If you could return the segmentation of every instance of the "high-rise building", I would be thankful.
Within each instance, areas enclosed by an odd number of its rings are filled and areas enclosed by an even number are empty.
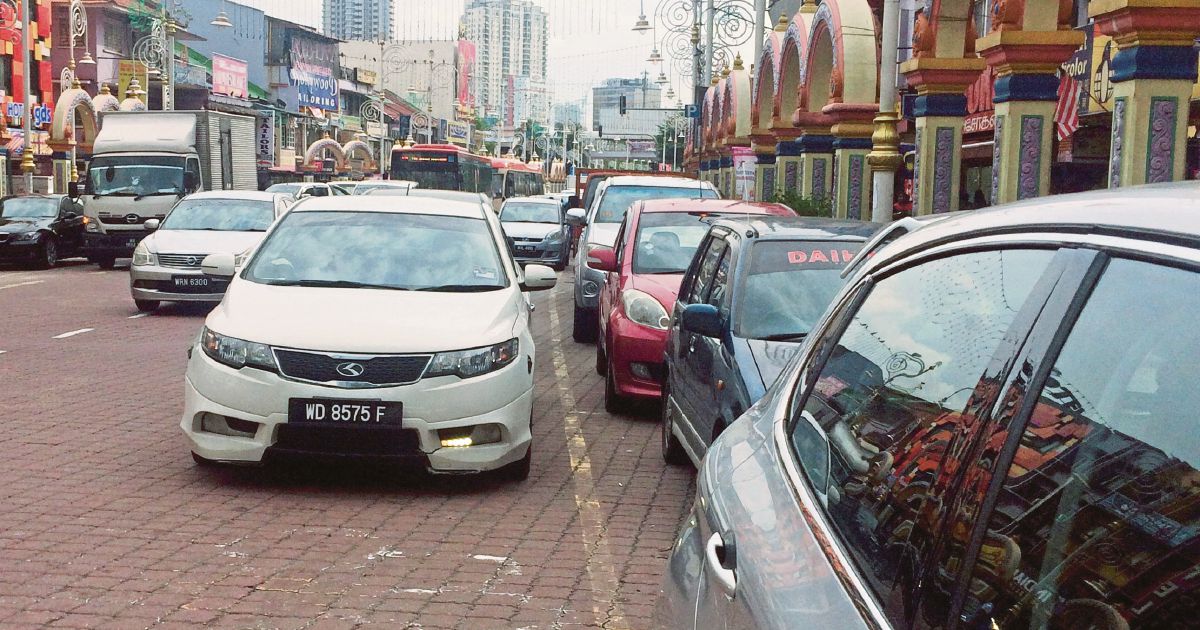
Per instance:
[[[656,133],[658,125],[672,113],[661,109],[661,89],[645,76],[635,79],[614,78],[605,80],[603,84],[592,89],[592,130],[601,131],[607,136],[642,135]],[[619,109],[620,100],[623,95],[626,100],[627,113],[621,116]]]
[[[495,117],[502,125],[519,124],[518,115],[523,114],[545,123],[549,107],[548,94],[544,88],[546,77],[547,24],[545,11],[530,0],[469,0],[459,27],[464,39],[474,43],[476,52],[475,70],[472,88],[476,102],[477,114],[482,117]],[[523,98],[517,98],[509,89],[528,85]]]
[[[393,31],[392,0],[323,0],[323,18],[324,34],[338,39],[347,40],[385,41],[391,39]]]

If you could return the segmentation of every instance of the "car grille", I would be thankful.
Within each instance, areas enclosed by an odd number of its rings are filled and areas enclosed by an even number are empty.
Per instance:
[[[271,448],[272,455],[322,455],[423,458],[418,431],[396,427],[382,427],[322,426],[305,423],[285,423],[279,425],[275,444]]]
[[[280,371],[285,377],[317,383],[334,383],[346,387],[392,386],[413,383],[420,379],[432,357],[428,355],[380,355],[370,356],[339,354],[334,355],[304,351],[276,349],[275,354]],[[361,366],[361,374],[352,377],[354,370],[339,372],[337,366],[352,362]]]
[[[124,225],[140,225],[152,218],[163,219],[166,215],[148,216],[140,216],[135,214],[121,215],[116,215],[105,213],[100,213],[98,217],[100,222],[105,224]]]
[[[207,254],[160,254],[157,255],[158,261],[161,266],[178,268],[197,269],[201,267],[201,263]]]

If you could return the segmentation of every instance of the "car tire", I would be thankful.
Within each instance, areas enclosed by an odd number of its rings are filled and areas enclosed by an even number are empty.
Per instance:
[[[662,455],[665,462],[671,465],[683,465],[691,463],[689,458],[680,441],[673,433],[673,421],[669,412],[671,399],[669,386],[664,382],[660,414],[660,422]]]
[[[191,455],[194,462],[198,467],[205,468],[210,468],[218,466],[218,462],[203,457],[192,451]]]
[[[605,383],[604,402],[605,410],[612,414],[623,414],[627,413],[630,407],[630,399],[619,394],[616,387],[615,380],[615,371],[612,365],[610,358],[607,362],[605,373]]]
[[[99,268],[103,270],[112,270],[115,266],[115,257],[102,257],[94,259]]]
[[[58,261],[58,245],[56,240],[51,236],[45,236],[42,240],[36,265],[40,269],[50,269],[56,266]]]
[[[603,344],[598,343],[596,344],[595,361],[595,370],[598,375],[604,376],[607,372],[607,359],[603,348]]]
[[[596,341],[598,324],[597,319],[597,314],[589,310],[575,306],[574,311],[572,336],[574,341],[581,343],[591,343]]]
[[[526,455],[520,460],[504,467],[501,473],[502,478],[508,481],[518,482],[527,480],[531,472],[532,452],[532,443],[527,451]]]
[[[134,300],[136,308],[139,312],[146,313],[155,311],[160,306],[160,302],[156,300],[138,300]]]

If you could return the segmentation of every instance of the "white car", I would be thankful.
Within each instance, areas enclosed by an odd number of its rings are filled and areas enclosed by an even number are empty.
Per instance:
[[[257,245],[273,222],[286,211],[294,201],[291,195],[280,193],[223,190],[194,193],[179,201],[161,222],[156,219],[146,220],[145,227],[152,232],[134,248],[130,269],[130,285],[131,295],[139,311],[148,312],[157,309],[162,301],[185,301],[218,302],[227,286],[227,279],[207,276],[201,271],[201,263],[206,256],[213,253],[243,254]]]
[[[210,313],[198,338],[189,351],[182,427],[197,462],[258,463],[276,456],[381,458],[444,473],[497,471],[517,480],[528,476],[532,452],[530,431],[535,356],[526,291],[553,288],[555,272],[542,265],[516,266],[507,250],[497,217],[478,203],[415,197],[309,198],[298,203],[275,225],[241,270],[230,255],[212,255],[203,262],[208,274],[233,278],[222,303]]]
[[[365,180],[356,184],[351,193],[354,195],[364,195],[369,194],[373,191],[381,189],[409,189],[418,187],[417,182],[406,180]]]
[[[351,194],[351,190],[341,184],[335,183],[311,182],[289,182],[274,184],[266,188],[266,192],[290,194],[297,199],[310,196],[343,196]]]

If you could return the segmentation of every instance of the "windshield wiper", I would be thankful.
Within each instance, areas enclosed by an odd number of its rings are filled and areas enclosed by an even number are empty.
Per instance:
[[[800,340],[806,337],[808,333],[779,333],[775,334],[769,335],[754,338],[758,340],[769,341],[787,341]]]
[[[310,287],[333,288],[363,288],[397,290],[411,290],[404,287],[389,285],[375,284],[344,280],[327,280],[310,279],[306,280],[269,280],[263,281],[267,284],[275,286],[289,286]]]
[[[504,288],[503,286],[495,285],[450,284],[412,289],[418,291],[441,292],[483,292],[497,290]]]

